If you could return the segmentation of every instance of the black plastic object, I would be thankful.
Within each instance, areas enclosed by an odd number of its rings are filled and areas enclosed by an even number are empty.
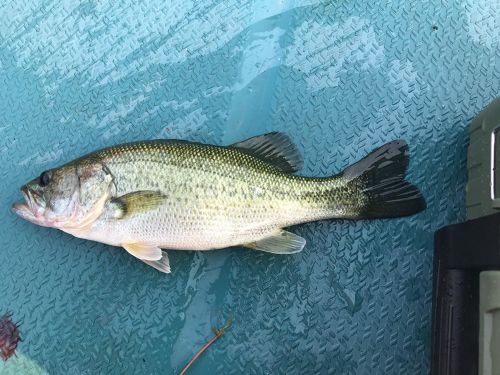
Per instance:
[[[435,237],[433,315],[432,342],[432,375],[478,375],[479,319],[479,276],[481,271],[490,270],[500,270],[500,213],[482,217],[459,224],[447,226],[436,232]]]

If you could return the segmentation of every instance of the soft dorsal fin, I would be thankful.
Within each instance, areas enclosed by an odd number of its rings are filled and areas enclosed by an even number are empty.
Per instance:
[[[286,134],[279,132],[270,133],[254,137],[234,144],[228,147],[240,149],[269,163],[287,173],[292,173],[298,171],[302,166],[303,162],[302,157],[296,146]]]

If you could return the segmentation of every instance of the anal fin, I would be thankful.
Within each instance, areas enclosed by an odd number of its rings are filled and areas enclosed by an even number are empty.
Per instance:
[[[243,245],[244,246],[256,250],[263,251],[275,254],[293,254],[302,251],[306,243],[305,239],[297,235],[290,232],[284,230],[280,230],[274,234],[261,240]]]

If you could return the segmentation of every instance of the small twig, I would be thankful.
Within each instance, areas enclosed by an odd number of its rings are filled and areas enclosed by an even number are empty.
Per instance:
[[[188,370],[197,359],[199,357],[216,341],[225,334],[226,331],[230,328],[232,324],[232,320],[230,318],[225,324],[224,326],[219,329],[215,328],[213,329],[215,336],[201,348],[189,362],[183,369],[180,373],[179,375],[185,375]]]

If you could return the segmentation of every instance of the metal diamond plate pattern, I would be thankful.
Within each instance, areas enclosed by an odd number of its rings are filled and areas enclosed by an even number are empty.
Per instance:
[[[11,0],[0,4],[0,214],[2,246],[0,252],[0,314],[10,309],[21,324],[22,339],[17,356],[0,365],[0,374],[175,374],[211,336],[210,327],[224,314],[234,316],[234,327],[194,364],[191,374],[423,374],[429,371],[430,354],[432,237],[434,229],[464,219],[464,190],[466,175],[466,127],[477,112],[500,93],[500,3],[485,0],[378,2],[354,1],[259,0],[137,1]],[[282,257],[240,249],[202,253],[171,252],[172,276],[161,275],[117,249],[78,239],[24,222],[9,211],[10,204],[19,198],[18,186],[43,170],[100,147],[126,141],[163,137],[226,144],[269,131],[285,131],[297,142],[305,157],[305,175],[325,175],[335,173],[377,146],[395,138],[406,138],[411,148],[410,178],[423,190],[429,206],[426,212],[407,219],[365,222],[334,221],[313,223],[292,229],[309,241],[305,250],[296,256]]]

